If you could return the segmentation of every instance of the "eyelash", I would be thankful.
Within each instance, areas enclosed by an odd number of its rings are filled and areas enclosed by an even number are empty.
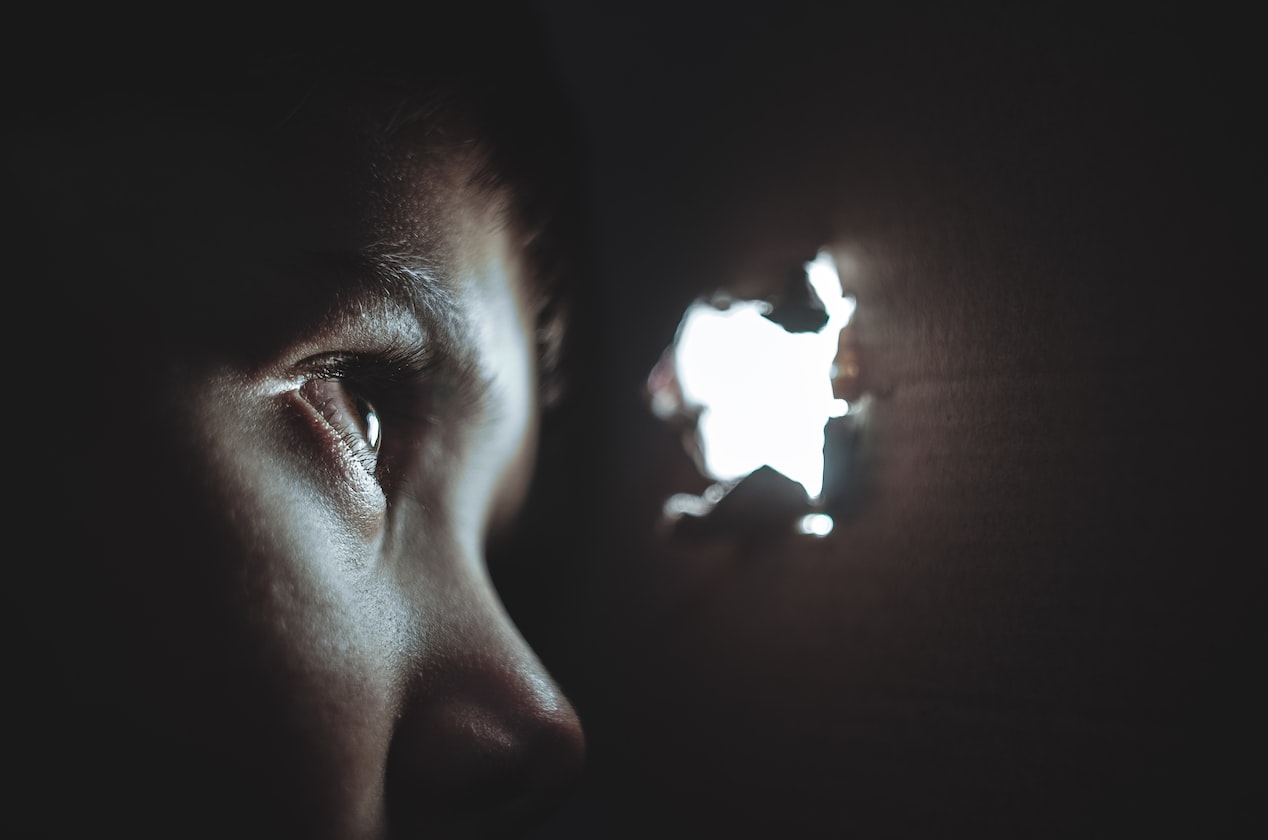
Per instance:
[[[382,456],[384,441],[408,432],[411,425],[428,424],[431,419],[431,384],[435,377],[436,360],[427,347],[392,349],[374,353],[336,352],[308,359],[299,366],[305,381],[299,390],[338,435],[349,452],[368,474],[379,480],[383,478],[384,466]],[[379,422],[379,446],[372,446],[362,429],[361,416],[371,411]],[[326,398],[314,383],[339,382],[344,389],[345,405],[332,405],[334,397]],[[349,405],[357,415],[357,422],[349,422],[338,415]]]

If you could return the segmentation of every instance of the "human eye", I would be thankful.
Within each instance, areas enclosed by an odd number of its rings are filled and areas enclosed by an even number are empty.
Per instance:
[[[432,358],[423,348],[369,352],[334,352],[311,357],[300,364],[301,384],[297,391],[321,421],[343,457],[381,485],[386,481],[392,453],[400,453],[431,420]]]

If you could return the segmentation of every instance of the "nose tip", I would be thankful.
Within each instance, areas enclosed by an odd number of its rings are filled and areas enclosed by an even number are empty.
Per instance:
[[[499,653],[486,649],[476,656],[468,655],[442,669],[427,669],[414,688],[414,696],[398,722],[389,753],[385,793],[392,836],[493,836],[542,821],[558,806],[584,765],[584,734],[575,711],[523,642]]]

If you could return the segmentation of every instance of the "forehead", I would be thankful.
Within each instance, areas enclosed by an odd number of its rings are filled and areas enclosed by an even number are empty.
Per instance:
[[[55,238],[56,275],[75,277],[69,292],[114,310],[133,305],[162,314],[179,308],[182,317],[232,321],[266,316],[265,308],[304,306],[336,295],[352,269],[387,280],[384,266],[429,279],[439,288],[457,283],[463,247],[476,247],[481,234],[507,226],[508,191],[492,176],[483,137],[461,123],[459,104],[450,99],[443,108],[425,95],[409,97],[362,86],[276,99],[275,107],[262,108],[263,91],[226,106],[157,108],[151,103],[68,112],[36,129],[23,149],[32,190]]]
[[[437,248],[460,210],[491,209],[503,196],[486,175],[490,166],[483,139],[476,130],[459,126],[460,117],[438,110],[422,113],[423,100],[366,89],[308,95],[294,102],[282,98],[272,110],[260,110],[256,99],[230,110],[122,111],[105,116],[91,112],[80,117],[87,143],[71,139],[67,158],[58,163],[77,165],[95,199],[125,212],[169,217],[171,227],[210,237],[221,227],[236,226],[236,241],[251,242],[264,222],[270,243],[294,238],[293,247],[356,250],[385,242]],[[174,230],[164,230],[172,243],[184,239]],[[456,112],[462,104],[451,99],[443,106]]]

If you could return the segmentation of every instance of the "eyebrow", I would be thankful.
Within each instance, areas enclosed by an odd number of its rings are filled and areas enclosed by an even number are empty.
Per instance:
[[[328,292],[337,309],[346,310],[362,305],[369,299],[382,300],[414,313],[424,326],[450,333],[450,338],[459,338],[464,331],[459,311],[459,300],[453,288],[445,281],[446,271],[439,262],[424,255],[378,245],[370,245],[354,251],[340,250],[310,251],[307,256],[319,264],[323,273],[333,279]]]
[[[464,313],[459,296],[445,280],[446,272],[438,261],[418,253],[372,244],[355,252],[337,251],[324,252],[317,256],[342,275],[354,278],[351,295],[341,289],[336,292],[341,304],[362,307],[371,296],[410,312],[455,377],[454,382],[467,405],[488,407],[487,398],[495,384],[496,377],[482,368],[478,361],[471,319]]]
[[[445,273],[438,262],[423,255],[377,245],[372,245],[351,253],[345,252],[331,255],[338,264],[347,269],[365,285],[399,302],[415,306],[421,303],[429,308],[452,309],[456,306],[456,298],[452,289],[441,280]]]

